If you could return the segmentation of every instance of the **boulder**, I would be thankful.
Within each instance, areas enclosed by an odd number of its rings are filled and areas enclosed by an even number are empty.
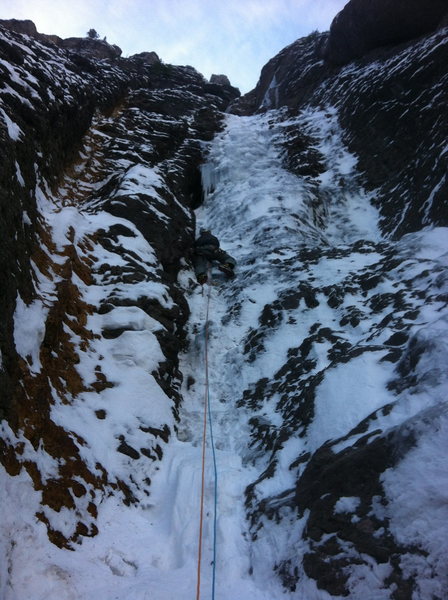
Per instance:
[[[161,62],[159,57],[156,52],[152,51],[153,52],[143,52],[136,54],[133,55],[129,58],[133,59],[137,59],[140,60],[143,64],[152,65],[156,64]]]
[[[230,81],[226,75],[222,74],[212,74],[210,80],[210,84],[215,84],[227,86],[231,86],[231,85]]]
[[[50,42],[57,45],[61,45],[62,39],[55,35],[49,35],[43,34],[38,32],[36,26],[33,21],[29,20],[24,20],[11,19],[7,20],[0,20],[0,25],[11,31],[22,34],[27,35],[36,39],[43,42]]]
[[[61,45],[65,49],[85,55],[91,58],[102,59],[113,59],[121,56],[122,50],[117,46],[108,44],[106,41],[97,39],[72,37],[62,40]]]
[[[345,64],[354,59],[362,56],[371,50],[379,47],[398,44],[434,31],[448,12],[448,6],[446,0],[350,0],[339,14],[333,20],[325,53],[325,59],[334,64]]]
[[[0,25],[14,32],[26,35],[33,37],[37,37],[38,35],[37,29],[33,21],[29,20],[7,19],[9,20],[0,20]]]

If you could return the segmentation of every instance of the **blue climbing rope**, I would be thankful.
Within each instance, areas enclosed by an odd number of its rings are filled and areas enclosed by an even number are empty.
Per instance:
[[[214,471],[214,501],[213,524],[213,550],[212,573],[212,600],[214,600],[215,596],[216,568],[217,540],[217,509],[218,487],[218,476],[216,456],[215,446],[213,432],[213,426],[211,409],[210,394],[208,371],[208,347],[209,329],[208,325],[209,321],[209,310],[211,290],[211,286],[209,286],[208,298],[207,303],[206,324],[205,333],[206,337],[205,350],[206,386],[209,425]]]
[[[212,600],[216,599],[215,598],[216,564],[217,544],[217,508],[218,486],[218,476],[215,447],[213,433],[213,427],[211,415],[210,390],[209,385],[208,358],[209,320],[209,311],[211,291],[211,286],[209,286],[207,297],[206,319],[204,331],[205,338],[204,343],[205,381],[204,423],[203,428],[202,455],[202,475],[199,536],[198,557],[196,600],[200,599],[201,575],[202,543],[204,500],[205,478],[205,459],[207,412],[208,410],[208,417],[214,469],[214,504],[213,527],[213,549],[212,572]],[[208,275],[210,281],[210,272]]]

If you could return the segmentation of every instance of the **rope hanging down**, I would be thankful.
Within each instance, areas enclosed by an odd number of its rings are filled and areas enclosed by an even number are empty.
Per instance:
[[[201,573],[202,551],[203,526],[204,504],[205,478],[206,435],[207,433],[207,412],[209,425],[214,469],[214,505],[213,528],[213,549],[212,572],[212,600],[215,598],[216,554],[217,524],[217,483],[218,479],[216,457],[213,432],[210,403],[208,361],[209,316],[209,312],[211,291],[210,285],[207,296],[206,320],[204,332],[205,332],[204,348],[205,380],[204,415],[203,424],[202,453],[201,497],[200,504],[200,516],[199,533],[198,554],[197,581],[196,600],[200,600]],[[208,276],[210,280],[210,272]]]

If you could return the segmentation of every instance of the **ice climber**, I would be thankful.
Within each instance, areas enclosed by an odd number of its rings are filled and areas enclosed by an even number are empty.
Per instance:
[[[231,256],[221,249],[219,240],[207,229],[201,228],[199,237],[195,240],[194,247],[194,253],[193,262],[197,279],[201,285],[206,284],[208,277],[207,273],[212,264],[217,264],[218,268],[229,277],[234,277],[234,269],[236,262]]]

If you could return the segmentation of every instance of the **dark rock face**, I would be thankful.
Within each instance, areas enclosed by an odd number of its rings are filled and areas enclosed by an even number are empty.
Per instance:
[[[210,83],[214,84],[215,83],[221,85],[229,86],[231,85],[229,80],[227,76],[222,74],[218,75],[213,73],[210,79]]]
[[[296,346],[288,348],[283,366],[268,374],[264,362],[262,375],[243,391],[237,408],[247,411],[251,440],[247,460],[258,466],[258,476],[246,489],[246,507],[254,546],[263,549],[287,531],[287,549],[280,551],[274,567],[287,590],[301,597],[307,577],[315,581],[320,590],[338,597],[359,598],[354,571],[361,579],[373,563],[386,574],[381,586],[388,598],[399,600],[426,595],[419,586],[419,568],[406,570],[404,556],[425,568],[431,560],[423,544],[406,543],[392,524],[392,509],[386,482],[425,439],[424,422],[435,432],[447,406],[425,410],[398,425],[384,427],[399,398],[412,397],[438,381],[438,367],[424,361],[430,352],[445,354],[441,338],[432,346],[431,335],[419,319],[428,304],[443,303],[446,311],[446,296],[439,287],[446,278],[442,264],[425,267],[411,247],[402,254],[403,246],[421,229],[447,225],[448,167],[446,152],[448,103],[447,86],[448,42],[446,24],[442,19],[447,3],[350,2],[335,21],[329,34],[314,34],[287,47],[265,65],[255,89],[232,104],[230,111],[241,116],[267,112],[266,118],[285,120],[277,143],[283,150],[283,166],[307,182],[310,206],[337,210],[341,195],[349,198],[355,189],[341,169],[338,190],[328,187],[327,176],[332,164],[310,122],[333,121],[325,130],[330,137],[339,135],[353,156],[362,186],[366,187],[379,211],[381,230],[387,241],[324,249],[311,248],[297,249],[293,260],[284,260],[275,222],[266,222],[261,239],[271,236],[271,266],[277,265],[276,282],[287,270],[292,281],[258,312],[258,322],[249,327],[243,340],[244,359],[256,372],[258,361],[277,350],[272,338],[287,327],[329,308],[335,328],[317,317]],[[308,449],[318,415],[319,392],[334,370],[369,356],[382,365],[395,367],[386,388],[395,395],[338,440],[321,438],[319,448]],[[382,259],[358,269],[342,281],[317,284],[313,265],[359,254],[377,253]],[[304,449],[286,467],[291,476],[289,485],[279,482],[285,476],[285,458],[294,441]],[[440,570],[434,578],[434,598],[443,598],[444,576]],[[350,333],[361,329],[371,323],[361,344],[353,344]],[[325,347],[329,366],[319,370],[319,347]],[[403,275],[409,260],[419,263],[415,276]],[[251,258],[260,276],[265,255]],[[321,225],[329,215],[322,214],[314,220]],[[337,378],[330,395],[338,397]],[[365,390],[357,390],[353,398],[362,399]],[[265,406],[275,405],[274,419]],[[252,272],[244,282],[250,287]]]
[[[158,56],[155,52],[143,52],[134,55],[130,58],[134,59],[138,59],[145,63],[150,65],[155,64],[160,62],[160,58]]]
[[[96,506],[105,492],[118,494],[126,504],[137,501],[139,494],[147,495],[148,477],[138,479],[133,471],[142,463],[160,461],[165,444],[176,425],[181,375],[178,369],[178,354],[184,343],[184,326],[190,310],[176,279],[190,253],[194,224],[192,208],[201,202],[199,166],[203,158],[203,145],[221,127],[222,111],[236,94],[232,88],[209,84],[193,68],[164,65],[151,54],[121,60],[118,51],[106,43],[88,40],[65,41],[65,49],[36,42],[0,27],[1,76],[5,86],[0,93],[2,121],[1,127],[0,232],[2,243],[0,274],[2,280],[0,337],[2,368],[0,372],[0,410],[10,429],[1,441],[3,465],[11,476],[25,469],[42,495],[42,510],[36,517],[47,526],[50,539],[57,545],[68,547],[80,537],[96,535]],[[107,424],[110,407],[96,405],[98,395],[105,391],[126,403],[126,393],[116,391],[117,369],[110,370],[96,344],[108,343],[120,361],[133,351],[127,341],[134,331],[155,347],[144,366],[159,395],[159,410],[166,410],[166,421],[143,419],[120,432],[107,442],[110,451],[138,465],[123,476],[98,457],[89,467],[80,455],[93,441],[73,424],[65,427],[55,415],[55,407],[78,406],[86,418]],[[42,319],[36,350],[28,349],[27,316],[34,309]],[[65,506],[79,515],[72,528],[62,533],[52,519]],[[49,461],[58,465],[50,480],[46,477],[41,466]],[[36,29],[27,24],[26,33],[34,37]],[[98,291],[93,301],[88,296],[94,289]],[[91,398],[92,410],[85,408]]]
[[[75,38],[75,37],[63,39],[58,36],[39,33],[34,23],[30,20],[23,20],[11,19],[9,20],[0,20],[0,25],[11,31],[29,36],[45,43],[49,42],[58,46],[79,54],[91,57],[91,58],[112,60],[120,56],[122,52],[120,48],[115,45],[111,45],[104,40],[88,38]],[[156,53],[143,53],[148,55]],[[153,58],[150,59],[155,62]]]
[[[328,33],[316,33],[304,38],[300,39],[285,48],[265,65],[262,70],[256,88],[233,103],[229,109],[232,113],[244,115],[252,114],[259,110],[267,110],[284,106],[294,109],[304,103],[325,78],[332,73],[331,67],[323,62],[323,55]]]
[[[121,56],[122,51],[118,46],[109,44],[105,41],[97,39],[83,38],[77,38],[73,37],[62,40],[61,47],[78,53],[82,55],[86,55],[93,58],[100,59],[108,59],[110,60]]]
[[[0,27],[0,74],[5,84],[0,91],[0,278],[0,361],[1,462],[11,478],[30,480],[39,495],[39,508],[31,512],[56,546],[72,549],[85,537],[96,536],[99,504],[112,495],[128,506],[139,503],[143,512],[154,500],[151,478],[170,454],[169,441],[197,441],[197,403],[183,422],[179,414],[202,386],[203,296],[190,278],[189,257],[195,224],[193,210],[203,202],[200,168],[208,148],[210,183],[204,211],[221,239],[238,253],[238,276],[215,292],[210,332],[214,400],[222,404],[217,420],[224,459],[235,457],[237,488],[231,483],[233,503],[243,499],[248,528],[244,533],[248,573],[259,583],[276,572],[279,596],[357,598],[371,581],[376,597],[402,600],[443,597],[446,566],[418,528],[418,502],[406,513],[399,482],[412,493],[406,459],[444,446],[430,443],[433,436],[446,442],[446,343],[448,292],[444,230],[416,231],[446,223],[447,41],[445,29],[411,43],[375,50],[343,68],[323,60],[328,34],[314,34],[291,45],[265,65],[257,88],[241,100],[225,76],[213,76],[208,83],[194,68],[164,65],[153,52],[126,58],[74,42],[72,50],[34,41],[35,30],[26,23],[26,37]],[[373,197],[381,213],[384,238],[364,222],[374,214],[365,207]],[[435,510],[444,510],[447,494],[436,495],[434,482],[416,478],[426,493],[435,495]],[[232,100],[235,114],[265,113],[248,120],[230,117],[223,132],[223,112]],[[414,544],[400,537],[408,517],[416,522]],[[179,474],[161,480],[179,485]]]
[[[11,31],[32,37],[42,42],[47,43],[49,42],[60,46],[63,40],[58,36],[39,33],[34,23],[30,20],[24,20],[10,19],[8,20],[0,20],[0,25]]]
[[[295,117],[287,110],[270,111],[247,119],[229,118],[229,128],[214,141],[209,157],[218,175],[214,190],[207,201],[214,231],[219,228],[240,251],[237,278],[219,291],[222,321],[215,326],[215,352],[224,357],[221,378],[212,393],[230,408],[221,421],[225,422],[236,412],[237,432],[246,432],[237,447],[243,462],[253,468],[245,492],[245,505],[249,526],[251,567],[255,580],[262,581],[269,566],[274,569],[288,594],[298,598],[383,597],[396,600],[425,596],[424,586],[432,586],[434,598],[442,598],[445,581],[443,550],[432,554],[415,514],[407,505],[426,495],[426,486],[413,461],[421,450],[430,463],[438,452],[438,442],[425,454],[431,435],[440,440],[441,422],[447,422],[446,371],[438,360],[446,354],[447,305],[446,228],[410,233],[397,241],[384,239],[368,227],[359,231],[356,213],[365,204],[353,160],[351,174],[337,140],[345,132],[338,124],[336,110],[307,107]],[[267,148],[256,145],[270,136],[279,149],[279,160],[296,174],[292,190],[282,184],[282,173],[272,169],[264,182],[262,172],[270,166]],[[255,191],[238,192],[241,173],[245,173]],[[426,398],[415,412],[409,406],[418,398]],[[345,198],[360,200],[343,209]],[[233,145],[239,161],[229,159]],[[407,520],[415,536],[406,536]],[[259,204],[268,205],[260,218]],[[431,246],[437,256],[433,263]]]
[[[332,67],[322,59],[328,34],[316,34],[300,40],[283,50],[264,67],[257,88],[233,104],[231,110],[237,114],[248,114],[263,110],[285,106],[294,114],[310,107],[336,107],[345,141],[352,152],[357,156],[366,187],[375,191],[376,203],[382,215],[382,227],[386,234],[396,237],[410,231],[415,231],[429,223],[446,225],[447,219],[443,206],[448,192],[446,151],[444,151],[448,127],[446,107],[448,103],[446,64],[448,57],[447,29],[442,29],[431,36],[411,43],[372,52],[364,58],[343,68]],[[303,144],[290,142],[287,147],[290,164],[295,164],[294,152],[299,156]],[[304,135],[297,131],[296,138]]]
[[[341,108],[341,123],[348,128],[347,143],[359,158],[359,169],[366,174],[366,182],[369,188],[377,191],[376,203],[382,215],[382,225],[385,232],[397,238],[409,231],[415,231],[431,223],[446,226],[447,220],[443,206],[448,192],[447,167],[446,156],[443,150],[448,123],[445,119],[448,97],[446,92],[447,76],[441,67],[448,58],[446,29],[424,40],[397,53],[386,54],[373,64],[370,75],[362,75],[353,87],[350,82],[350,74],[341,73],[341,84],[345,87]],[[354,111],[349,108],[349,95],[359,93],[359,100]],[[369,80],[369,95],[365,94],[367,80]],[[368,63],[360,63],[361,68],[368,69]]]
[[[333,21],[325,51],[325,58],[333,64],[345,64],[357,58],[378,47],[397,44],[434,31],[448,12],[448,8],[445,0],[350,0]]]
[[[38,33],[35,24],[30,20],[24,20],[10,19],[8,20],[0,20],[0,24],[7,29],[14,31],[18,33],[27,35],[33,37],[37,37]]]

